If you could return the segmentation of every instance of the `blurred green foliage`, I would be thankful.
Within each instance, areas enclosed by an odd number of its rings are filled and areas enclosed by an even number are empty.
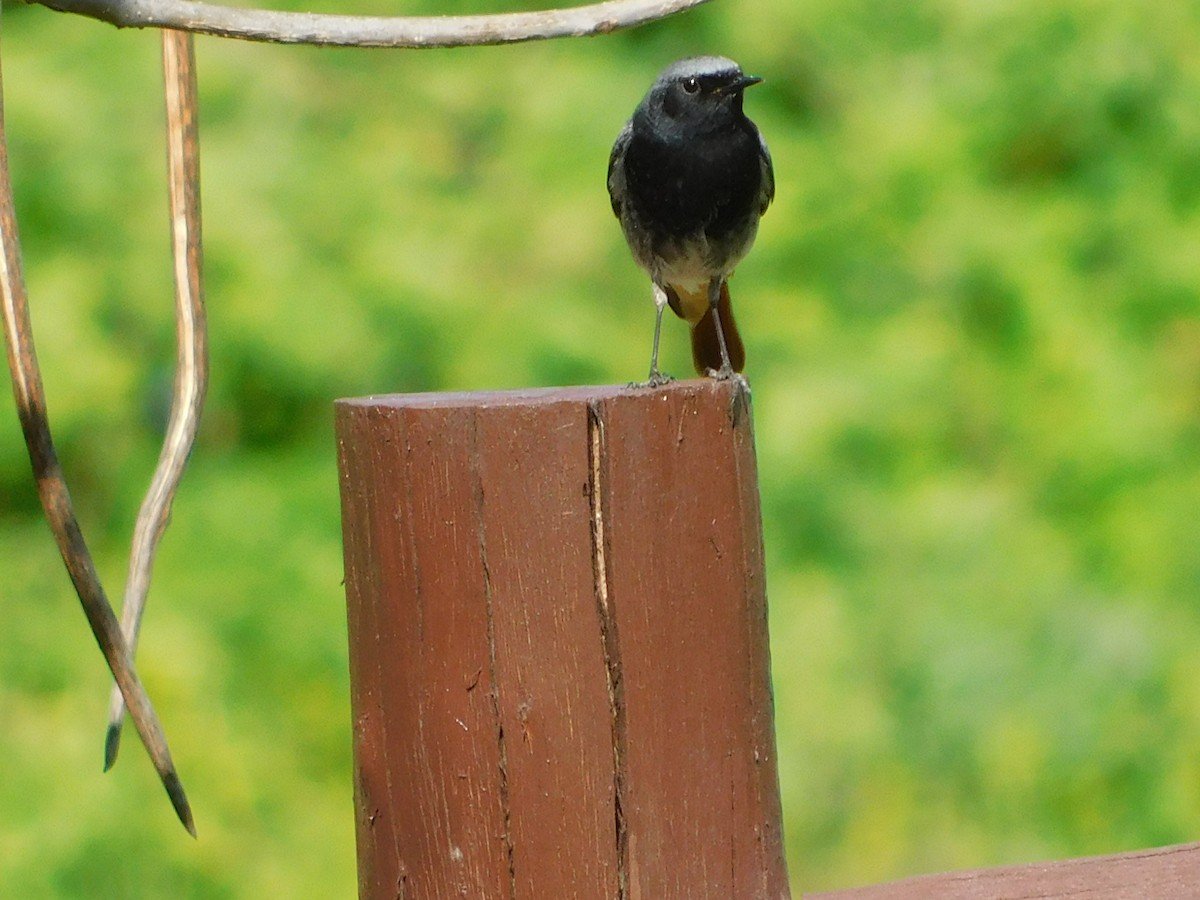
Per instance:
[[[186,840],[132,737],[116,770],[99,775],[107,677],[39,513],[10,396],[0,395],[0,588],[7,639],[0,654],[0,883],[9,897],[349,897],[355,892],[348,689],[331,400],[366,393],[629,381],[645,374],[652,318],[648,284],[629,259],[603,190],[610,141],[661,65],[692,52],[723,52],[768,81],[747,100],[775,155],[779,196],[733,286],[755,393],[771,602],[780,760],[791,872],[798,888],[829,888],[957,867],[1115,851],[1197,838],[1200,828],[1200,29],[1200,4],[938,0],[723,0],[663,23],[606,38],[458,51],[332,51],[199,39],[207,277],[214,365],[209,407],[156,572],[140,663],[195,805],[201,841]],[[109,588],[116,595],[139,495],[155,461],[173,359],[157,36],[19,5],[4,11],[4,70],[11,157],[39,347],[61,454]],[[667,370],[688,373],[685,329],[668,322]],[[403,12],[481,11],[519,4],[424,2]],[[400,12],[368,1],[358,12]]]

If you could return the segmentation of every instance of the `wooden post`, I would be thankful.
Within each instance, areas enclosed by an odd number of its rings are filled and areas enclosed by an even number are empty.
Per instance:
[[[760,514],[749,399],[737,382],[702,380],[653,389],[609,387],[490,393],[388,396],[338,402],[337,418],[350,644],[360,898],[613,898],[617,900],[776,900],[789,897],[783,853],[768,649]]]

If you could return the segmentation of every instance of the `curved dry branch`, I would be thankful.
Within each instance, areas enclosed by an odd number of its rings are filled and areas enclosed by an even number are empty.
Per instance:
[[[340,46],[405,48],[409,49],[502,44],[550,38],[592,36],[642,24],[700,5],[709,0],[612,0],[575,8],[505,14],[432,17],[370,17],[241,9],[190,0],[34,0],[50,8],[95,18],[120,27],[159,27],[255,41]]]
[[[171,506],[195,439],[208,380],[207,334],[201,271],[202,254],[199,167],[198,98],[193,39],[186,31],[162,30],[163,62],[166,103],[169,199],[174,267],[176,312],[177,366],[170,414],[159,461],[136,522],[120,623],[131,652],[135,652],[157,547],[170,519]],[[109,722],[105,740],[105,771],[111,767],[117,757],[125,706],[119,686],[114,686],[110,699]]]
[[[15,399],[40,498],[46,516],[93,633],[129,707],[130,713],[178,816],[190,833],[195,834],[191,811],[168,749],[166,738],[146,692],[137,675],[130,652],[102,586],[78,522],[51,436],[44,391],[36,356],[22,267],[3,119],[3,98],[0,86],[0,252],[0,305]]]

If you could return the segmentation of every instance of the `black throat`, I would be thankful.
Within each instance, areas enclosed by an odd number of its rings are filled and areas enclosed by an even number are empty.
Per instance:
[[[624,160],[629,202],[635,205],[638,217],[651,232],[682,238],[701,235],[717,240],[742,227],[748,216],[757,216],[762,186],[761,148],[756,128],[738,109],[723,109],[724,115],[709,117],[703,124],[676,120],[640,108],[632,121],[632,132]]]

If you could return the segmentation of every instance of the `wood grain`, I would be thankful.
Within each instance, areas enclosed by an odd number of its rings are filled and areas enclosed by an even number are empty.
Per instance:
[[[1200,895],[1200,842],[1113,855],[928,875],[881,885],[803,895],[810,900],[1034,900],[1193,900]]]
[[[787,898],[775,755],[758,497],[748,397],[737,382],[694,381],[653,390],[610,387],[479,394],[407,395],[343,401],[337,407],[355,732],[356,804],[361,897],[680,898]]]

